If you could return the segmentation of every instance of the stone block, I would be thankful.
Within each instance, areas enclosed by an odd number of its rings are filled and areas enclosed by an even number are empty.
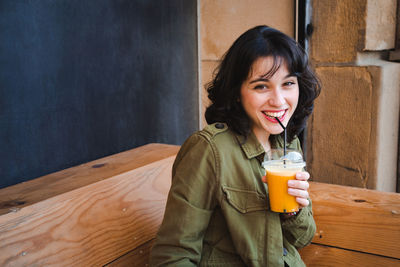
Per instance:
[[[237,37],[251,27],[264,24],[278,29],[291,36],[294,36],[294,1],[288,0],[273,1],[257,0],[248,1],[238,0],[202,0],[200,3],[200,16],[201,56],[202,60],[219,60]]]
[[[377,124],[377,153],[376,157],[377,161],[377,177],[375,189],[382,191],[395,191],[396,187],[396,172],[398,165],[398,146],[399,124],[399,116],[400,84],[400,63],[383,62],[385,63],[379,67],[381,79],[376,79],[379,83],[376,87],[380,89],[378,97],[379,103],[377,113],[378,117]]]
[[[373,89],[371,72],[365,67],[317,67],[316,72],[323,84],[323,90],[316,102],[311,130],[308,131],[309,135],[308,142],[311,146],[311,153],[307,152],[309,169],[314,181],[362,187],[367,187],[368,180],[371,175],[369,169],[369,154],[374,154],[374,145],[371,149],[372,123],[375,114],[370,107],[376,107],[373,103]]]
[[[316,72],[322,82],[323,90],[315,105],[315,110],[308,131],[307,159],[309,169],[314,181],[361,187],[386,191],[396,191],[396,178],[398,131],[399,122],[398,117],[399,113],[400,85],[399,79],[400,69],[397,63],[388,63],[380,66],[339,66],[317,67]]]
[[[396,34],[396,16],[397,0],[362,0],[342,1],[319,0],[313,2],[313,7],[312,22],[314,26],[314,32],[311,39],[311,58],[316,63],[354,63],[357,58],[357,52],[368,51],[378,51],[392,49],[395,47]]]
[[[396,32],[396,16],[397,0],[368,0],[367,5],[366,22],[366,26],[364,40],[364,50],[375,51],[386,50],[395,48]]]
[[[311,58],[314,63],[327,62],[343,63],[344,62],[355,62],[358,48],[363,46],[362,42],[364,33],[367,0],[357,0],[347,1],[341,0],[337,1],[325,0],[312,1],[312,23],[314,26],[314,32],[312,36],[310,46]]]

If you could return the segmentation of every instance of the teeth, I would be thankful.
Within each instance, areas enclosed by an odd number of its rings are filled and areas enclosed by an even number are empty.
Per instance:
[[[284,115],[285,111],[280,111],[282,112],[263,112],[264,114],[270,117],[278,117],[278,118]]]

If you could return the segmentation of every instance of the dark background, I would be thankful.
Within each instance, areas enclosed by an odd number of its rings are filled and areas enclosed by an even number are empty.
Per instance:
[[[0,0],[0,188],[38,177],[53,172],[152,142],[180,144],[194,131],[198,128],[197,28],[197,3],[193,0],[56,0]]]

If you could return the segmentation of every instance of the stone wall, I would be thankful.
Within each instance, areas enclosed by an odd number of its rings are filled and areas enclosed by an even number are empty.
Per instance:
[[[399,123],[400,64],[387,61],[389,49],[395,49],[397,0],[361,0],[345,1],[315,0],[312,4],[312,22],[314,29],[310,42],[310,57],[317,74],[321,80],[323,88],[321,95],[316,102],[314,115],[309,123],[307,142],[308,167],[314,181],[348,185],[386,191],[396,191],[397,156]]]

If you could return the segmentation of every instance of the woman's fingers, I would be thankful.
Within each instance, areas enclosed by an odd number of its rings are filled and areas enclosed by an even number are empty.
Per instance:
[[[309,183],[307,181],[295,180],[289,180],[288,183],[288,187],[291,188],[297,189],[308,190],[309,186]]]
[[[309,205],[309,199],[308,201],[309,195],[308,191],[309,186],[308,179],[310,178],[310,174],[309,173],[304,171],[305,172],[298,172],[296,175],[295,180],[289,180],[288,183],[288,193],[291,195],[296,197],[296,201],[298,202],[300,206],[305,207]],[[267,180],[266,176],[262,176],[262,181],[266,183],[268,181]]]
[[[310,174],[309,173],[304,171],[305,172],[300,172],[296,173],[296,179],[299,180],[307,181],[310,178]]]
[[[299,202],[299,205],[303,207],[307,207],[309,204],[309,200],[304,198],[301,198],[297,197],[296,200],[298,204]]]
[[[309,196],[308,191],[299,189],[289,188],[288,191],[289,195],[295,196],[296,197],[303,198],[307,199]]]
[[[309,195],[308,191],[309,186],[308,179],[310,178],[310,174],[307,172],[298,172],[296,175],[296,180],[289,180],[288,183],[288,193],[291,195],[296,197],[296,201],[298,202],[300,206],[305,207],[309,205],[309,199],[308,201]]]
[[[309,199],[308,201],[309,195],[309,194],[307,190],[300,189],[288,188],[288,194],[296,197],[296,202],[299,203],[300,206],[305,207],[309,205]]]

